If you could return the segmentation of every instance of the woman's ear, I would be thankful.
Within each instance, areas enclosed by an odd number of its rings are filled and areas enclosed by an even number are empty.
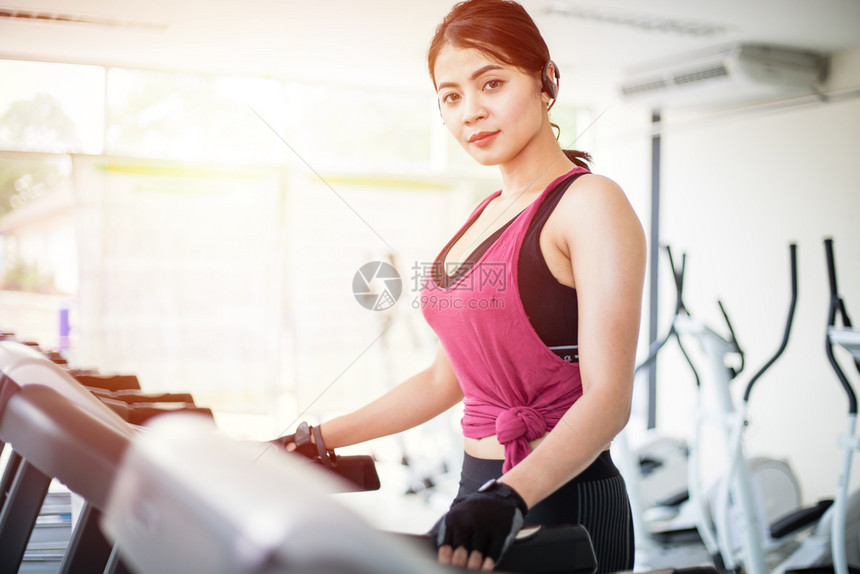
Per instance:
[[[548,106],[553,99],[549,96],[546,91],[542,90],[541,89],[540,96],[542,101],[545,106]]]

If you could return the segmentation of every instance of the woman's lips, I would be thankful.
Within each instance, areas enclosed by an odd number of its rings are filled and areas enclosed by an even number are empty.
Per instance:
[[[500,131],[482,131],[472,135],[468,138],[468,142],[479,147],[483,147],[490,144],[495,138]]]

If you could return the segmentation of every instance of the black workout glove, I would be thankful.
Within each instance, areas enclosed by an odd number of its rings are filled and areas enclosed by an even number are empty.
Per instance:
[[[334,451],[327,449],[323,441],[319,427],[315,427],[309,426],[307,422],[301,422],[298,426],[294,434],[283,436],[270,442],[278,445],[285,449],[289,443],[294,443],[296,446],[295,452],[313,460],[317,460],[330,467],[336,466],[337,458]]]
[[[430,533],[435,539],[437,547],[447,545],[455,549],[462,546],[469,552],[478,551],[486,558],[491,558],[496,564],[512,543],[523,524],[528,508],[525,502],[517,492],[505,484],[492,480],[480,488],[477,492],[455,499],[448,512],[435,524]]]

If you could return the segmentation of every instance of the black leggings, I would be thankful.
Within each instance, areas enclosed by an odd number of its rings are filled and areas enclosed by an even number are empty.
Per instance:
[[[634,551],[633,526],[629,502],[624,481],[614,464],[608,451],[605,451],[583,472],[530,510],[525,520],[526,525],[551,525],[581,524],[586,528],[591,537],[598,563],[598,572],[617,572],[633,569]],[[458,497],[475,492],[488,480],[501,477],[503,461],[475,458],[465,453]]]

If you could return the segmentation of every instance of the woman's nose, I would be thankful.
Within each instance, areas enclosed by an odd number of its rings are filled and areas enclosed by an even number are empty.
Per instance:
[[[470,97],[466,97],[464,104],[463,119],[464,123],[469,124],[473,123],[478,120],[486,117],[487,113],[482,100],[479,96],[474,96]]]

